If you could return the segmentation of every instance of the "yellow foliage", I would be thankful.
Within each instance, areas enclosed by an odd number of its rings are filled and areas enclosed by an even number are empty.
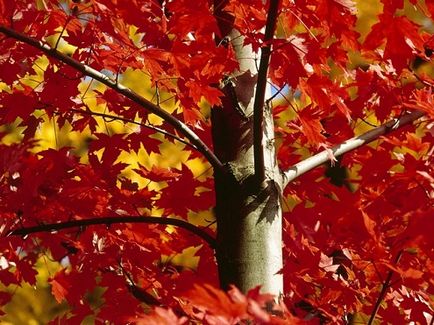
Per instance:
[[[62,29],[61,27],[57,28],[59,32],[49,36],[45,37],[45,41],[53,48],[55,48],[60,52],[69,56],[72,56],[77,49],[78,47],[72,45],[67,42],[64,38],[64,37],[69,35],[68,34],[65,30],[61,35]]]
[[[175,102],[171,95],[152,87],[150,78],[148,74],[140,70],[136,70],[128,68],[123,74],[121,80],[122,84],[131,89],[138,94],[151,101],[157,104],[168,112],[173,113],[177,109],[179,104]],[[148,122],[153,125],[157,126],[162,124],[163,120],[159,117],[151,113],[148,118]]]
[[[189,160],[185,163],[192,172],[195,179],[199,180],[200,181],[204,181],[208,178],[212,177],[213,173],[213,171],[211,165],[206,161],[200,158],[195,158]]]
[[[162,255],[161,261],[163,265],[170,264],[176,266],[180,266],[184,268],[193,270],[196,269],[199,262],[200,257],[194,255],[199,251],[199,249],[203,246],[201,245],[197,246],[191,246],[185,249],[180,253],[172,256]]]
[[[205,227],[210,226],[211,223],[215,222],[215,215],[212,208],[208,210],[200,211],[197,212],[191,211],[188,212],[188,222],[189,222],[197,226],[203,226]],[[215,228],[215,224],[214,223],[211,228]]]
[[[378,21],[378,15],[382,12],[383,8],[383,4],[378,0],[356,0],[357,12],[357,17],[356,30],[361,34],[361,38],[364,39],[371,29],[374,24]]]
[[[371,114],[367,115],[363,120],[359,119],[355,122],[354,133],[355,136],[358,136],[371,130],[376,126],[382,125],[381,124],[376,117],[374,113]],[[366,145],[373,147],[371,148],[375,148],[377,147],[380,140],[375,140]]]
[[[4,317],[0,317],[0,323],[6,325],[27,324],[31,325],[46,324],[51,320],[58,316],[64,314],[68,309],[67,303],[59,304],[57,303],[51,293],[51,288],[48,282],[48,278],[52,276],[63,267],[59,263],[52,260],[46,256],[41,256],[36,263],[35,268],[38,273],[36,277],[37,281],[35,287],[23,282],[20,287],[13,286],[5,287],[0,284],[0,291],[5,291],[11,293],[12,297],[11,301],[1,308],[5,313]]]
[[[181,171],[182,167],[182,163],[186,163],[191,153],[191,151],[184,150],[186,145],[178,142],[174,143],[170,142],[164,142],[159,146],[160,154],[155,153],[151,152],[150,157],[149,163],[152,165],[156,165],[163,168],[175,168]]]

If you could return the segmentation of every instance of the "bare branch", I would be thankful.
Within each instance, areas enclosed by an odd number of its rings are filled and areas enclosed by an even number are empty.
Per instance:
[[[264,41],[265,46],[262,48],[255,96],[254,105],[253,135],[254,139],[254,165],[256,181],[261,185],[265,179],[264,153],[263,146],[263,128],[265,95],[267,82],[271,50],[271,44],[270,42],[273,38],[277,22],[278,11],[280,6],[280,0],[270,0],[265,30]]]
[[[212,248],[216,248],[216,241],[212,236],[202,229],[192,224],[180,219],[169,218],[150,216],[121,216],[117,217],[107,217],[78,220],[72,220],[58,223],[48,224],[43,224],[36,226],[28,227],[24,227],[7,232],[6,236],[23,236],[34,233],[45,232],[58,231],[58,230],[96,225],[107,225],[123,223],[140,223],[157,224],[170,225],[182,228],[190,232],[203,239]]]
[[[197,148],[207,159],[215,169],[224,170],[222,163],[214,154],[208,146],[185,124],[158,106],[144,98],[125,86],[112,79],[100,72],[52,48],[43,42],[21,33],[3,25],[0,25],[0,32],[10,37],[34,47],[40,50],[49,56],[55,58],[88,76],[100,82],[133,101],[144,108],[160,117],[171,125],[193,143]]]
[[[375,140],[381,136],[393,131],[418,119],[424,115],[424,113],[420,111],[414,111],[404,115],[398,119],[394,119],[359,136],[350,139],[329,149],[331,151],[325,150],[298,163],[291,167],[283,173],[283,188],[290,182],[305,173],[317,167],[326,162],[330,159],[330,152],[336,157],[353,150],[363,145]]]

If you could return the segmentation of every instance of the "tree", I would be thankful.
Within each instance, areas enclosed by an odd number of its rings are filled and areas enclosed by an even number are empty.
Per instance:
[[[1,267],[0,279],[4,286],[35,283],[35,262],[42,256],[61,262],[65,268],[50,277],[52,293],[58,302],[67,301],[72,310],[62,318],[73,324],[90,315],[117,323],[182,323],[190,319],[216,324],[233,323],[248,319],[260,323],[294,323],[301,321],[372,324],[380,317],[384,323],[428,322],[432,314],[433,272],[433,123],[432,66],[434,6],[428,1],[369,1],[375,9],[370,26],[361,25],[365,3],[348,0],[294,1],[226,0],[170,1],[48,0],[0,1],[1,62],[0,114],[4,144],[0,146]],[[56,137],[64,131],[87,138],[85,144],[71,141],[50,148],[40,139],[41,128],[49,124]],[[194,271],[175,259],[195,255]],[[103,290],[100,306],[88,303],[95,290]],[[143,306],[155,306],[152,316]],[[228,294],[216,289],[218,281]],[[2,293],[4,303],[10,295]]]

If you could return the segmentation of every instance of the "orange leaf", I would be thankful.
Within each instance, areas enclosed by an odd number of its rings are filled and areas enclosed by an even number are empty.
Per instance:
[[[365,224],[366,229],[370,235],[374,238],[378,237],[377,236],[375,229],[376,225],[376,222],[369,217],[368,214],[363,211],[362,211],[364,226]]]
[[[57,302],[60,303],[65,299],[71,286],[71,285],[66,278],[65,274],[65,270],[62,270],[55,275],[55,277],[50,280],[52,293]]]

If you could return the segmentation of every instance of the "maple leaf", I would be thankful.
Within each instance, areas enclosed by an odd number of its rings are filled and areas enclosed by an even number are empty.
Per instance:
[[[71,289],[71,285],[68,280],[65,273],[65,270],[63,270],[59,272],[52,278],[48,281],[51,283],[51,291],[53,295],[58,303],[62,303],[66,298],[70,289]]]
[[[83,131],[88,126],[91,132],[96,132],[97,124],[97,122],[93,116],[89,115],[84,115],[86,116],[81,116],[81,117],[73,121],[72,125],[74,129],[78,131]]]
[[[376,222],[369,217],[363,210],[362,212],[363,220],[365,227],[369,234],[371,236],[375,239],[377,240],[377,236],[375,228],[376,226]]]
[[[181,175],[181,174],[173,171],[169,168],[163,168],[156,166],[152,166],[150,171],[149,171],[143,166],[139,163],[138,164],[140,168],[141,169],[134,169],[134,171],[144,178],[147,178],[151,180],[156,182],[165,181],[178,180]]]
[[[387,13],[380,15],[380,21],[372,27],[371,31],[365,39],[364,46],[368,49],[373,50],[379,48],[385,40],[384,54],[380,54],[384,61],[390,59],[395,69],[400,71],[408,66],[411,58],[418,52],[423,52],[423,48],[424,42],[418,32],[418,26],[407,18],[403,16],[393,16]]]
[[[208,318],[208,322],[214,324],[218,324],[218,322],[223,322],[220,324],[231,324],[247,316],[247,302],[232,302],[226,293],[209,285],[206,284],[202,286],[194,285],[193,289],[184,295],[196,308],[202,309],[205,312],[210,312],[213,317]]]
[[[19,65],[15,64],[9,64],[1,71],[0,80],[8,84],[10,84],[14,81],[17,80],[17,76],[22,73],[22,69]]]
[[[77,103],[74,100],[78,93],[77,89],[80,79],[76,71],[68,66],[64,66],[60,69],[50,64],[44,72],[44,83],[42,91],[38,92],[38,96],[44,104],[51,105],[62,111],[66,111]]]
[[[10,294],[6,292],[0,292],[0,305],[4,306],[9,302],[11,298],[11,294]],[[0,316],[3,312],[4,315],[4,312],[0,310]]]
[[[257,0],[249,1],[248,3],[244,3],[233,0],[230,0],[226,6],[225,10],[231,13],[235,18],[234,24],[239,30],[244,31],[258,31],[264,26],[265,22],[265,14],[264,9],[261,2]]]
[[[379,300],[378,318],[385,323],[424,323],[431,312],[427,302],[433,293],[433,194],[432,131],[433,103],[430,71],[433,37],[421,28],[434,16],[434,5],[411,0],[411,15],[403,0],[381,0],[376,7],[349,0],[228,0],[114,1],[0,0],[0,151],[0,283],[18,288],[21,282],[35,283],[37,259],[48,252],[55,261],[68,261],[68,271],[62,270],[49,279],[56,302],[71,306],[69,311],[53,322],[79,324],[88,316],[114,323],[223,324],[243,323],[292,324],[303,323],[298,317],[310,318],[313,323],[341,323],[344,317],[375,318],[372,309]],[[231,76],[237,80],[236,98],[247,108],[255,93],[256,76],[261,57],[259,50],[272,47],[267,81],[283,90],[269,102],[277,118],[264,117],[266,162],[273,162],[278,151],[279,167],[304,173],[284,189],[279,173],[266,173],[283,193],[267,211],[276,221],[283,220],[283,237],[257,249],[259,256],[269,257],[269,250],[284,248],[282,273],[285,285],[283,295],[289,311],[283,303],[271,305],[272,295],[261,293],[259,287],[244,293],[232,286],[228,293],[204,283],[218,283],[218,272],[225,272],[225,263],[236,266],[243,258],[234,257],[235,264],[228,260],[255,242],[263,227],[259,221],[252,232],[237,233],[239,225],[263,208],[263,204],[244,215],[246,199],[261,198],[254,186],[236,193],[227,180],[245,184],[253,177],[252,116],[243,119],[233,110],[233,98],[216,86]],[[401,122],[421,113],[425,113],[421,123],[407,123],[404,131],[388,127],[376,141],[353,152],[345,152],[336,167],[309,168],[309,164],[322,157],[333,158],[330,143],[340,150],[361,140],[385,129],[379,125],[394,116]],[[187,228],[180,232],[165,224],[106,223],[110,218],[134,220],[136,215],[163,217],[137,220],[165,220],[173,215],[204,226],[216,221],[217,242],[204,234],[203,229],[182,223]],[[123,123],[98,124],[94,114],[106,108]],[[235,282],[242,282],[256,272],[254,262],[250,273],[226,272]],[[191,142],[192,152],[168,140],[169,133]],[[192,261],[182,262],[180,256],[202,244],[191,256],[197,269],[188,271]],[[381,280],[393,273],[386,297],[381,297]],[[275,22],[266,19],[275,16],[279,27],[274,36],[263,34]],[[247,171],[240,181],[227,174],[228,163],[233,171]],[[218,191],[207,169],[203,154],[213,166]],[[151,155],[139,163],[134,157],[143,147]],[[144,315],[142,303],[162,305]],[[69,56],[62,53],[65,43],[77,49]],[[397,263],[390,260],[399,249],[405,252]],[[157,119],[145,109],[161,113],[157,128],[152,125]],[[88,298],[99,296],[96,310]],[[145,186],[136,178],[140,176],[152,181]],[[162,255],[173,256],[172,262],[163,263]],[[370,31],[366,18],[377,19]],[[67,226],[89,221],[92,226]],[[259,282],[274,281],[272,273]],[[237,247],[229,247],[232,240],[242,243]],[[44,121],[55,117],[56,126]],[[166,145],[175,145],[176,151],[167,150]],[[133,70],[140,78],[128,78]],[[57,141],[45,141],[54,133]],[[265,191],[265,203],[273,196]],[[424,64],[414,72],[418,60]],[[0,294],[0,305],[8,299]],[[204,238],[212,247],[199,243]],[[185,235],[187,230],[201,236]],[[325,149],[316,155],[310,151]],[[275,123],[275,134],[269,133]]]
[[[313,109],[310,105],[299,112],[298,117],[301,124],[299,128],[303,133],[306,137],[308,143],[312,145],[317,146],[325,142],[326,137],[324,135],[325,131],[321,123],[318,110]]]
[[[4,92],[1,93],[0,98],[2,98],[3,108],[0,114],[0,118],[2,119],[4,123],[11,123],[15,121],[15,119],[19,117],[26,121],[28,120],[34,111],[37,105],[37,100],[34,95],[33,91],[29,86],[24,86],[24,90],[20,91],[16,90],[13,94],[8,94]]]
[[[165,208],[166,213],[173,213],[180,216],[185,217],[188,210],[196,211],[205,210],[212,204],[213,198],[210,191],[199,188],[208,185],[197,180],[196,180],[190,169],[183,164],[180,176],[168,182],[168,187],[161,192],[161,197],[158,201],[158,205],[163,208]],[[194,204],[186,207],[185,201],[193,197],[195,198]]]
[[[274,54],[271,59],[270,68],[272,73],[271,76],[272,80],[279,86],[287,84],[294,88],[297,87],[299,79],[307,75],[304,64],[305,55],[306,49],[303,43],[304,39],[300,37],[294,37],[289,43],[281,41],[274,42],[273,46],[275,47]]]
[[[422,301],[418,299],[413,295],[403,296],[404,300],[400,303],[400,307],[405,310],[411,310],[409,319],[420,322],[421,323],[426,322],[426,319],[424,315],[429,309],[428,305]]]
[[[388,12],[393,13],[398,9],[402,9],[404,6],[404,0],[381,0],[384,6],[384,12]],[[413,1],[415,0],[411,0]]]
[[[205,85],[202,85],[196,82],[190,81],[188,81],[185,85],[189,90],[189,94],[193,100],[193,101],[197,103],[201,100],[202,96],[208,101],[211,106],[220,106],[221,104],[221,100],[220,98],[223,94],[219,89]]]
[[[190,32],[193,32],[198,41],[213,33],[219,33],[215,19],[210,9],[208,2],[200,0],[192,7],[188,1],[189,0],[182,0],[180,1],[172,2],[168,5],[168,9],[174,14],[168,22],[168,29],[173,33],[177,35],[180,39],[184,39]]]
[[[95,133],[96,138],[91,142],[90,149],[92,152],[97,151],[101,149],[105,149],[101,158],[101,162],[104,164],[110,164],[114,163],[120,154],[121,150],[128,151],[129,147],[128,142],[124,141],[125,134],[115,134],[111,136],[107,135],[103,133]]]
[[[12,284],[19,282],[17,281],[19,277],[15,276],[17,275],[11,272],[7,269],[3,269],[5,270],[0,270],[0,274],[2,279],[2,283],[6,286]]]
[[[140,325],[156,325],[167,324],[180,325],[184,324],[189,320],[185,317],[180,317],[176,316],[172,309],[166,309],[159,307],[155,307],[151,315],[144,315],[129,319],[132,323]]]
[[[421,110],[428,114],[429,116],[434,117],[434,94],[432,94],[432,90],[431,89],[427,91],[422,89],[418,90],[415,90],[414,93],[413,98],[412,98],[410,103],[403,104],[407,107],[414,109]]]
[[[150,48],[143,51],[144,61],[144,65],[146,69],[154,78],[165,75],[165,63],[169,62],[172,57],[170,53],[159,49],[154,49]]]

